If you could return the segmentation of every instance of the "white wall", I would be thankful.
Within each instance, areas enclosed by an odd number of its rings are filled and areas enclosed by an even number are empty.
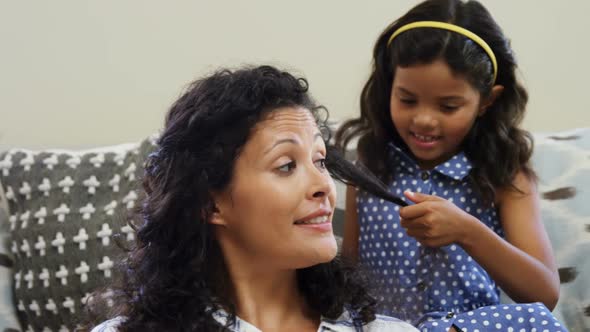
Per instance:
[[[137,141],[159,129],[166,110],[189,81],[220,66],[267,62],[293,70],[308,77],[314,97],[329,108],[334,118],[350,117],[357,112],[358,96],[369,69],[371,49],[378,34],[390,21],[404,13],[417,2],[412,0],[336,1],[288,1],[266,0],[240,1],[170,1],[116,0],[84,1],[80,0],[32,1],[0,0],[0,147],[57,148],[83,148]],[[532,97],[524,127],[536,131],[548,131],[590,125],[590,105],[589,90],[590,26],[586,17],[590,9],[590,2],[583,0],[556,1],[520,0],[483,0],[510,37],[521,64],[522,74]]]

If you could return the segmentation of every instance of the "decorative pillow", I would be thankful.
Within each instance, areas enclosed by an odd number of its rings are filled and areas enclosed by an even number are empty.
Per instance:
[[[11,150],[0,154],[0,181],[4,186],[9,207],[10,249],[14,257],[14,289],[19,317],[23,328],[33,331],[72,331],[80,318],[87,295],[97,288],[108,284],[113,277],[113,263],[121,251],[112,237],[119,232],[129,240],[133,237],[132,229],[126,225],[127,215],[135,205],[139,195],[139,181],[144,157],[152,144],[149,138],[142,144],[129,144],[79,152],[53,150],[37,152],[26,150]]]
[[[535,134],[535,151],[533,157],[533,165],[539,176],[539,190],[541,194],[541,214],[553,247],[561,281],[560,299],[553,313],[572,331],[590,331],[590,258],[590,198],[590,128],[547,134]]]

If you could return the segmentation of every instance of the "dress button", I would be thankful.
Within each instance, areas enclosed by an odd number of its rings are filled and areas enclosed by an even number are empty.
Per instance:
[[[426,181],[427,180],[429,179],[429,175],[428,172],[422,172],[421,175],[422,180]]]
[[[416,286],[419,291],[424,291],[426,288],[426,284],[422,281],[421,281],[416,285],[418,286]]]
[[[447,319],[449,319],[453,318],[455,314],[453,312],[449,312],[446,316]]]

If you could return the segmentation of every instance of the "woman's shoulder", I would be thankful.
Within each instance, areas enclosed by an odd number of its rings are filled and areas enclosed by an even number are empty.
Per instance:
[[[120,316],[103,322],[92,329],[91,332],[118,332],[118,327],[124,322],[125,318],[125,317]]]

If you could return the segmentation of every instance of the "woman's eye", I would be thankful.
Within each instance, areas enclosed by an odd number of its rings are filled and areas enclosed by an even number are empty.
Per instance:
[[[289,173],[296,168],[296,163],[293,161],[290,162],[285,164],[277,168],[278,171],[282,173]]]
[[[315,164],[316,164],[318,168],[323,170],[326,169],[326,159],[324,158],[321,159],[317,160],[316,159]]]
[[[402,98],[401,97],[400,102],[407,105],[412,105],[416,104],[416,100],[412,99],[408,99]]]

